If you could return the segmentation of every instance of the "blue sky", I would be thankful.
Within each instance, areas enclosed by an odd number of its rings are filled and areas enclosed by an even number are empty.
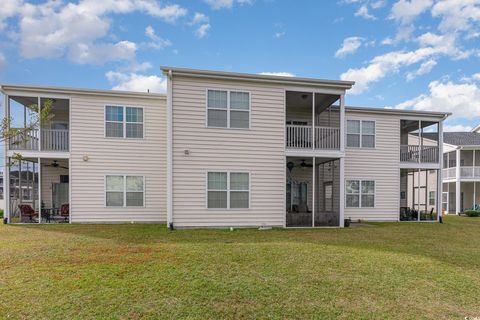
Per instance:
[[[187,1],[122,0],[40,1],[3,0],[0,9],[0,83],[12,83],[68,86],[94,88],[163,91],[166,83],[159,70],[160,65],[254,73],[270,72],[307,77],[354,80],[358,83],[347,96],[348,105],[450,111],[454,115],[447,121],[446,129],[452,131],[467,130],[480,122],[480,0],[347,0],[325,1],[235,0],[209,0]]]

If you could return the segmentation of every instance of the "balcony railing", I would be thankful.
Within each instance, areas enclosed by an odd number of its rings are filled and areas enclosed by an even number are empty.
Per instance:
[[[41,151],[69,151],[69,130],[57,129],[41,129]],[[31,130],[26,133],[18,134],[17,136],[13,136],[10,140],[9,147],[10,150],[24,150],[39,151],[39,140],[40,134],[39,130]]]
[[[41,145],[42,150],[57,151],[69,151],[69,130],[59,129],[43,129],[41,135],[42,143],[42,147]]]
[[[454,167],[450,168],[447,168],[443,169],[443,179],[452,179],[456,178],[456,168]]]
[[[312,126],[298,125],[286,125],[286,147],[294,149],[312,149]],[[315,132],[314,145],[315,149],[328,149],[333,150],[340,149],[340,128],[336,127],[323,127],[315,126]]]
[[[438,163],[439,159],[438,153],[440,149],[436,146],[430,146],[408,145],[400,145],[400,162],[423,163]]]

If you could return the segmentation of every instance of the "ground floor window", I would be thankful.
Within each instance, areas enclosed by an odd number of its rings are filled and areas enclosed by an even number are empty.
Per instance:
[[[249,208],[250,198],[250,174],[243,172],[207,172],[207,208],[211,209],[220,208],[226,209]]]
[[[144,176],[122,175],[106,175],[106,184],[105,192],[106,206],[119,207],[132,207],[144,206]]]
[[[355,208],[373,208],[375,204],[375,180],[346,180],[346,207]]]

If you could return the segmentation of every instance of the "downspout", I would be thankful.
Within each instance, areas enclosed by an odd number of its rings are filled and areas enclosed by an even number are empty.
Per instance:
[[[169,70],[167,76],[167,225],[170,230],[173,230],[174,226],[173,225],[173,97],[172,93],[173,91],[172,84],[173,78],[173,74],[172,70]]]

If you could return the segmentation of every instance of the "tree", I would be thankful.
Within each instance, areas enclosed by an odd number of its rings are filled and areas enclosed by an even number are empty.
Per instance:
[[[14,119],[10,116],[4,115],[0,129],[0,141],[12,145],[20,145],[24,144],[33,138],[32,132],[39,129],[41,125],[49,124],[54,116],[52,112],[53,100],[47,98],[40,109],[37,104],[33,104],[25,106],[30,112],[28,119],[27,118],[23,128],[12,128],[11,125]],[[15,161],[19,161],[24,159],[21,153],[15,152],[11,158]]]

